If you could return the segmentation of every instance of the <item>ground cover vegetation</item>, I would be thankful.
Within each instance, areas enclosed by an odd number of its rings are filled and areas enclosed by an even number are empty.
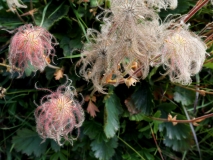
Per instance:
[[[0,159],[14,159],[63,160],[67,159],[80,160],[140,160],[164,160],[168,159],[183,160],[212,159],[213,153],[212,148],[213,132],[212,128],[213,86],[213,57],[212,53],[213,33],[212,15],[213,11],[213,0],[207,0],[70,0],[1,0],[0,6]]]

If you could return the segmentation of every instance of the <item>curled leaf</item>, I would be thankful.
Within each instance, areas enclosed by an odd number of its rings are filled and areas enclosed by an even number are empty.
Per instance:
[[[138,81],[134,78],[131,77],[124,80],[124,81],[128,88],[131,86],[135,86]]]

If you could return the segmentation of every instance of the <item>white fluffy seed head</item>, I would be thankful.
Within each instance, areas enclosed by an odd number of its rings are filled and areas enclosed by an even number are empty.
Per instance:
[[[168,70],[170,79],[173,82],[180,83],[184,85],[187,85],[191,83],[191,76],[192,76],[198,73],[201,69],[203,65],[204,59],[205,61],[206,50],[207,48],[204,42],[194,33],[182,28],[176,28],[175,30],[171,30],[164,42],[164,44],[162,48],[162,65],[163,63],[165,69]]]

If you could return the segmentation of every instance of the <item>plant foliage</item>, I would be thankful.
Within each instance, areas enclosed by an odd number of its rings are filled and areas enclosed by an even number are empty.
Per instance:
[[[201,159],[210,160],[213,155],[212,147],[213,103],[213,69],[212,56],[213,33],[212,12],[213,4],[212,0],[75,0],[2,0],[0,4],[0,159],[8,159],[63,160],[67,159],[78,160],[157,160],[168,159],[197,160]]]

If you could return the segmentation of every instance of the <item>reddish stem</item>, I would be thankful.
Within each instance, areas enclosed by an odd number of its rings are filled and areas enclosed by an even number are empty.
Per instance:
[[[203,2],[199,3],[197,3],[188,13],[188,14],[184,20],[184,24],[185,23],[196,13],[206,4],[211,0],[205,0]]]

